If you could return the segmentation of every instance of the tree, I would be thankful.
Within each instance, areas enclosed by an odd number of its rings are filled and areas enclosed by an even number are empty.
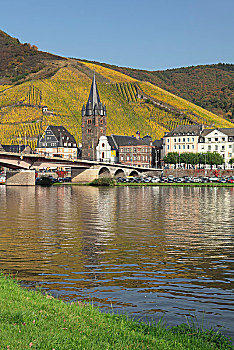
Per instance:
[[[163,159],[163,161],[167,164],[172,164],[176,165],[179,161],[179,154],[175,152],[169,152]]]
[[[234,157],[229,160],[229,164],[232,165],[234,164]]]
[[[205,153],[201,154],[201,164],[206,164],[210,165],[210,166],[212,170],[213,165],[222,165],[224,163],[224,159],[223,158],[219,153],[215,152],[207,152],[209,153]]]

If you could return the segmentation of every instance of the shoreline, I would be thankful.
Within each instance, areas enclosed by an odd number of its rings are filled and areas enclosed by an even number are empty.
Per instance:
[[[167,327],[162,320],[157,323],[147,324],[143,322],[132,320],[126,316],[118,315],[111,313],[101,313],[99,309],[83,302],[67,303],[48,295],[44,295],[39,291],[28,290],[20,286],[16,280],[0,272],[0,345],[1,349],[13,349],[22,350],[28,348],[56,350],[60,349],[67,350],[76,349],[89,350],[101,350],[105,349],[114,350],[136,349],[181,350],[193,349],[197,350],[201,349],[205,350],[232,349],[231,340],[220,333],[213,330],[197,328],[194,323],[181,325],[174,327]]]
[[[169,187],[167,186],[178,187],[234,187],[234,183],[228,184],[230,183],[117,183],[119,182],[109,185],[105,185],[110,187],[119,186],[158,186],[158,187],[162,186]],[[98,185],[90,183],[54,183],[53,186],[102,186],[106,186],[104,185]]]

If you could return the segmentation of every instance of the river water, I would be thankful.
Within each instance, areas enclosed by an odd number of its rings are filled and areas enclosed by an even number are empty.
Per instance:
[[[30,187],[10,187],[0,186],[0,269],[17,275],[23,285],[32,288],[38,285],[55,296],[67,301],[88,300],[102,309],[120,313],[126,313],[138,319],[147,320],[158,320],[162,315],[169,325],[175,325],[186,321],[186,316],[190,315],[199,322],[211,327],[223,327],[222,332],[230,336],[234,336],[234,300],[233,296],[234,284],[233,265],[234,259],[234,188],[176,187],[127,187],[99,188],[86,186]]]

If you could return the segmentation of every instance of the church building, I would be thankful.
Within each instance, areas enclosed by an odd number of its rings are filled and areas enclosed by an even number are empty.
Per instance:
[[[101,103],[97,87],[96,80],[94,75],[90,92],[87,104],[83,105],[82,112],[82,159],[91,160],[97,160],[96,149],[100,137],[106,135],[106,107]]]

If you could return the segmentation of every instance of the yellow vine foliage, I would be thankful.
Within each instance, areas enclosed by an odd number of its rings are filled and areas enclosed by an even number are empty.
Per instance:
[[[189,116],[195,121],[199,123],[222,127],[233,127],[232,123],[224,119],[219,117],[212,113],[194,104],[183,99],[152,84],[148,82],[139,82],[138,84],[144,93],[149,96],[156,99],[156,100],[164,102],[179,109],[183,112]]]
[[[87,103],[92,80],[84,73],[70,66],[62,68],[51,78],[26,82],[22,84],[1,89],[0,94],[0,144],[17,144],[26,138],[27,142],[31,147],[35,148],[38,136],[43,132],[48,125],[63,125],[75,138],[77,143],[81,143],[81,113],[82,105]],[[92,64],[84,63],[114,83],[97,82],[101,101],[106,104],[107,112],[107,134],[134,135],[138,129],[142,136],[149,134],[154,140],[163,137],[164,133],[171,130],[179,125],[186,125],[196,121],[214,125],[218,127],[234,127],[232,124],[205,110],[173,95],[148,83],[140,82],[112,70]],[[154,99],[166,103],[183,112],[186,117],[181,117],[176,113],[172,113],[142,99],[137,97],[137,83],[144,94]],[[41,113],[44,105],[48,106],[49,113]],[[37,105],[39,99],[35,95],[39,93],[42,97],[41,105]]]
[[[110,82],[116,83],[127,82],[133,82],[137,80],[124,74],[113,70],[99,65],[82,61],[79,61],[83,64],[95,72],[110,80]]]

